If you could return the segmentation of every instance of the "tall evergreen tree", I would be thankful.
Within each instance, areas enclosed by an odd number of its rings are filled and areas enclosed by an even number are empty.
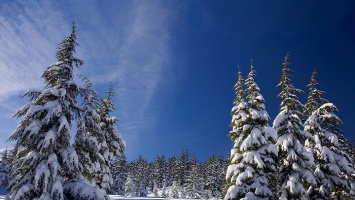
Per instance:
[[[125,183],[125,197],[135,197],[136,195],[136,183],[135,179],[134,179],[132,174],[129,173]]]
[[[100,152],[100,145],[104,139],[104,136],[100,126],[99,125],[100,121],[100,117],[98,113],[97,114],[97,109],[101,107],[100,102],[96,92],[92,88],[92,83],[85,77],[82,79],[86,81],[86,87],[83,91],[84,95],[83,104],[84,102],[84,107],[82,113],[77,122],[77,133],[75,137],[74,147],[78,155],[80,161],[79,166],[83,175],[91,182],[93,186],[97,186],[101,189],[102,187],[99,180],[102,175],[101,174],[102,170],[98,166],[104,165],[105,161],[103,156]]]
[[[312,198],[330,199],[332,194],[336,195],[343,196],[342,191],[350,191],[350,185],[347,178],[350,178],[352,171],[347,159],[341,154],[342,150],[338,139],[341,133],[339,128],[342,123],[340,119],[334,113],[338,109],[331,103],[326,103],[316,110],[312,114],[305,123],[305,129],[313,135],[315,140],[315,144],[313,147],[313,151],[316,158],[316,167],[314,173],[317,180],[317,184],[312,192]]]
[[[74,148],[70,146],[70,141],[71,122],[80,109],[76,102],[76,97],[79,91],[77,85],[73,79],[73,73],[74,67],[83,64],[83,61],[74,57],[76,42],[75,24],[73,23],[72,33],[59,44],[56,56],[58,61],[47,68],[42,77],[45,79],[46,87],[40,94],[32,96],[31,101],[16,112],[15,116],[23,118],[9,139],[15,142],[15,147],[16,151],[12,169],[12,179],[9,186],[12,199],[64,199],[63,186],[64,181],[75,178],[78,173],[78,159]],[[31,93],[24,93],[26,95],[31,97]]]
[[[125,156],[124,154],[119,157],[115,159],[112,168],[113,183],[112,188],[113,194],[122,195],[124,195],[125,187],[125,183],[127,178],[128,172],[127,162],[126,155]]]
[[[295,88],[290,79],[292,71],[289,67],[290,63],[288,61],[289,57],[287,53],[283,66],[281,79],[278,85],[282,90],[278,97],[280,97],[282,101],[280,107],[280,112],[274,120],[273,126],[276,130],[278,135],[278,139],[276,144],[278,152],[278,166],[277,177],[279,188],[278,196],[282,199],[308,199],[307,191],[310,185],[314,185],[316,182],[311,170],[314,164],[314,161],[312,153],[307,151],[303,146],[304,142],[307,138],[313,138],[310,134],[302,130],[302,121],[301,123],[303,106],[298,99],[297,95],[303,93],[303,91]]]
[[[177,160],[175,168],[176,168],[176,173],[177,173],[175,178],[176,178],[178,186],[182,186],[185,184],[188,174],[191,169],[190,156],[189,152],[186,148],[185,150],[183,150],[180,156]]]
[[[339,147],[340,151],[339,154],[345,158],[348,162],[350,167],[351,167],[352,173],[350,174],[346,173],[348,172],[342,171],[345,176],[350,185],[350,191],[346,188],[341,191],[343,192],[337,192],[338,195],[343,196],[348,199],[352,199],[355,200],[355,161],[354,146],[349,139],[345,138],[343,134],[340,133],[338,136]]]
[[[275,159],[277,155],[275,144],[277,137],[276,131],[268,125],[269,116],[266,110],[264,98],[260,93],[260,90],[254,79],[256,72],[254,69],[253,63],[251,63],[251,70],[246,80],[247,90],[247,96],[246,98],[250,107],[249,111],[250,129],[250,133],[241,146],[247,148],[244,155],[248,156],[254,160],[251,160],[246,157],[245,161],[255,169],[254,180],[250,187],[251,190],[248,196],[255,198],[254,195],[259,198],[271,198],[273,195],[271,191],[270,183],[274,178],[273,176],[276,169],[275,164]],[[254,154],[254,159],[250,156]]]
[[[7,188],[9,183],[10,177],[10,171],[9,156],[9,150],[6,149],[6,150],[1,153],[0,168],[0,187]]]
[[[211,195],[217,197],[221,198],[221,191],[224,178],[224,170],[223,161],[223,157],[221,160],[221,156],[217,157],[213,154],[213,155],[209,157],[203,165],[203,172],[205,185],[205,189],[211,191]]]
[[[167,174],[167,178],[165,187],[166,186],[170,186],[172,185],[174,181],[176,181],[175,177],[177,177],[177,171],[176,166],[175,168],[177,162],[177,158],[174,156],[170,157],[169,156],[167,163],[168,167],[167,172],[168,170]]]
[[[100,149],[100,153],[104,156],[105,164],[101,166],[102,173],[103,175],[100,180],[102,188],[108,193],[110,193],[113,182],[111,170],[114,159],[122,155],[125,148],[125,143],[117,129],[116,124],[118,119],[110,114],[114,111],[113,99],[114,95],[112,84],[111,83],[107,92],[107,96],[105,99],[101,99],[101,107],[98,111],[100,118],[100,125],[102,132],[103,130],[104,139],[101,144]]]
[[[265,109],[264,100],[261,94],[258,86],[254,80],[255,72],[253,67],[253,63],[251,63],[251,70],[246,80],[247,90],[247,99],[249,107],[247,117],[247,122],[243,127],[243,134],[241,138],[239,138],[240,146],[237,151],[241,154],[235,167],[233,170],[236,175],[235,185],[232,193],[235,193],[235,196],[226,196],[225,199],[236,199],[241,198],[245,199],[268,198],[272,197],[272,192],[269,187],[271,174],[275,171],[275,163],[274,159],[277,154],[274,144],[276,140],[276,133],[274,129],[268,126],[267,122],[269,117]]]
[[[347,147],[345,147],[346,139],[343,137],[339,128],[342,123],[340,119],[333,113],[337,110],[335,106],[322,97],[323,91],[317,90],[318,83],[316,79],[317,72],[313,72],[311,78],[310,84],[306,85],[309,87],[309,96],[306,105],[306,112],[309,116],[305,123],[305,130],[312,134],[314,140],[307,140],[306,145],[309,150],[313,153],[315,160],[314,174],[318,184],[310,191],[311,198],[329,199],[332,193],[337,192],[340,194],[342,190],[348,191],[350,187],[346,179],[351,178],[350,171],[349,162],[351,158],[346,151]]]
[[[350,140],[348,140],[349,144],[349,148],[350,147],[348,151],[351,158],[350,161],[351,161],[350,164],[352,168],[353,171],[355,171],[355,147],[354,142],[350,142]],[[352,174],[350,178],[351,181],[350,182],[351,189],[349,193],[351,198],[348,198],[354,200],[355,198],[355,174]]]
[[[153,180],[155,181],[157,188],[163,188],[163,185],[167,179],[167,163],[164,155],[162,156],[157,156],[153,164]]]
[[[136,185],[137,187],[136,196],[140,196],[143,197],[147,196],[147,186],[149,182],[149,164],[147,160],[145,159],[140,155],[138,159],[133,163],[135,163],[134,170],[134,176],[137,184]]]
[[[151,193],[154,186],[154,176],[153,171],[154,173],[154,167],[153,162],[148,162],[147,177],[147,186],[146,184],[147,190],[147,194]]]
[[[15,141],[14,154],[11,158],[12,169],[11,174],[12,179],[9,185],[11,199],[55,199],[100,200],[105,198],[103,193],[90,185],[86,178],[81,175],[81,171],[79,167],[79,160],[76,151],[70,144],[71,124],[74,118],[80,116],[80,108],[77,104],[76,98],[80,90],[73,78],[74,70],[74,66],[82,65],[83,61],[74,56],[75,48],[78,44],[76,41],[75,23],[73,21],[72,31],[69,37],[65,38],[58,46],[58,50],[56,54],[57,62],[49,66],[44,72],[42,76],[45,81],[45,88],[42,92],[36,91],[32,91],[26,92],[23,96],[30,96],[30,102],[16,112],[15,116],[23,118],[9,139]]]
[[[187,198],[198,199],[202,197],[204,192],[203,193],[204,183],[201,173],[199,169],[199,166],[196,159],[193,159],[191,165],[191,169],[189,172],[187,178],[186,176],[186,181],[184,186],[184,190]]]
[[[179,187],[177,181],[173,181],[171,188],[171,190],[168,196],[169,198],[174,199],[178,199],[179,197]]]
[[[235,97],[233,103],[233,107],[231,112],[232,116],[231,127],[232,125],[232,131],[230,131],[228,135],[234,143],[233,147],[230,154],[230,164],[228,167],[226,175],[226,186],[227,190],[226,192],[225,199],[234,199],[239,197],[244,192],[239,190],[235,184],[239,174],[239,172],[237,169],[238,163],[240,163],[242,157],[242,153],[240,150],[241,143],[247,136],[246,132],[245,132],[243,127],[248,124],[247,119],[248,114],[249,114],[245,100],[245,93],[243,88],[244,82],[240,68],[238,66],[238,79],[234,87],[235,91]]]
[[[238,73],[237,75],[238,79],[234,87],[235,91],[235,97],[233,103],[233,107],[231,112],[232,116],[231,127],[232,125],[232,131],[228,134],[232,141],[233,141],[238,138],[243,127],[247,120],[247,116],[248,112],[247,109],[247,105],[245,101],[245,93],[243,87],[245,83],[243,77],[242,78],[242,73],[239,67],[238,68]]]

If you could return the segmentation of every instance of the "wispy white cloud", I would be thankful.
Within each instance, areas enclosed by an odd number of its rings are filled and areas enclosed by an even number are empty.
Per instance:
[[[171,40],[169,30],[169,19],[171,19],[170,13],[157,5],[146,3],[145,4],[135,6],[132,12],[135,13],[135,19],[130,23],[128,28],[126,31],[127,38],[120,48],[118,54],[119,65],[116,74],[120,85],[118,92],[124,94],[128,94],[133,92],[134,95],[124,95],[121,97],[124,102],[131,102],[129,107],[127,106],[122,106],[123,112],[129,112],[138,106],[139,112],[135,113],[139,119],[147,118],[146,113],[148,108],[155,93],[159,89],[159,85],[164,81],[164,70],[169,69],[170,52]]]
[[[58,43],[58,38],[62,38],[62,34],[63,21],[60,13],[52,9],[50,4],[45,1],[41,2],[39,1],[28,3],[24,1],[14,3],[10,2],[2,4],[0,8],[0,96],[0,102],[3,102],[13,95],[17,95],[27,89],[39,87],[43,81],[39,78],[42,72],[50,63],[54,56],[55,48],[54,44]]]
[[[150,131],[153,132],[155,125],[155,113],[152,108],[153,104],[153,99],[162,86],[171,77],[167,76],[171,71],[171,62],[170,64],[172,40],[170,30],[174,22],[176,16],[176,12],[166,6],[163,1],[132,1],[132,4],[118,5],[105,5],[118,8],[115,15],[105,13],[109,8],[104,6],[98,7],[87,7],[84,13],[90,13],[89,20],[85,22],[85,29],[95,29],[95,31],[82,34],[78,34],[82,55],[78,50],[78,54],[86,61],[86,65],[80,69],[83,74],[87,74],[92,81],[97,85],[104,84],[107,86],[110,80],[114,83],[117,101],[117,111],[115,114],[121,119],[118,126],[125,139],[128,144],[128,153],[134,149],[138,150],[136,147],[144,134]]]

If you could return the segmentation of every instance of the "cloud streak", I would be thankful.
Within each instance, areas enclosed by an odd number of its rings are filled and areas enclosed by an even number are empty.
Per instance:
[[[120,85],[119,93],[128,94],[134,92],[134,95],[126,95],[122,96],[124,102],[132,102],[130,107],[122,107],[127,113],[131,110],[135,110],[134,107],[139,106],[138,118],[146,118],[145,114],[153,98],[155,93],[165,77],[163,71],[169,66],[170,50],[170,35],[168,30],[169,24],[164,20],[169,17],[167,13],[159,9],[158,5],[147,4],[143,5],[139,5],[132,10],[135,14],[135,18],[124,35],[128,35],[127,39],[119,50],[118,55],[119,66],[116,74]]]
[[[54,42],[58,43],[58,39],[62,34],[60,30],[63,25],[61,14],[51,8],[51,5],[45,2],[32,2],[30,3],[22,2],[20,3],[6,3],[1,5],[0,12],[0,85],[0,102],[3,102],[13,95],[17,95],[27,89],[39,87],[43,83],[40,78],[42,71],[51,63],[47,63],[54,57],[55,46],[52,46]],[[49,17],[47,12],[52,13]]]
[[[80,45],[79,57],[83,59],[87,63],[80,69],[80,73],[85,74],[94,82],[94,85],[107,86],[111,80],[114,84],[117,102],[115,101],[117,110],[115,114],[119,117],[120,121],[118,126],[128,144],[135,146],[142,135],[148,131],[153,132],[155,125],[155,112],[152,108],[155,103],[154,99],[156,94],[161,90],[168,79],[172,69],[170,61],[172,54],[172,40],[170,30],[176,17],[176,11],[171,10],[163,1],[146,2],[142,1],[131,1],[130,4],[117,5],[111,4],[103,5],[99,7],[86,7],[83,13],[91,13],[85,22],[78,20],[78,28],[82,22],[82,28],[90,30],[97,30],[93,32],[84,31],[84,33],[78,29],[78,37]],[[115,14],[106,14],[107,10],[116,8]],[[76,5],[78,8],[82,5]]]

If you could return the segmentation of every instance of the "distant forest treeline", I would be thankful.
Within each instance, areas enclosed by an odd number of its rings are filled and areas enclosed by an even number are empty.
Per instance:
[[[124,158],[117,161],[116,166],[117,168],[113,170],[113,175],[114,183],[112,189],[112,193],[128,196],[147,196],[148,194],[152,194],[157,197],[182,198],[210,198],[214,197],[220,199],[222,198],[223,188],[227,166],[228,166],[230,162],[228,158],[227,159],[220,155],[213,155],[203,162],[199,162],[196,156],[191,155],[188,150],[183,150],[180,156],[174,156],[167,158],[164,155],[156,157],[154,161],[150,162],[140,156],[137,159],[127,163]]]

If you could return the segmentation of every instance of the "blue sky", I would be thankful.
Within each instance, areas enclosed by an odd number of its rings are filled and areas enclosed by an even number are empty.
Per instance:
[[[54,61],[57,44],[70,34],[72,19],[76,20],[78,41],[77,56],[85,61],[85,65],[77,69],[76,73],[88,76],[101,96],[105,96],[109,81],[113,83],[116,94],[115,100],[116,110],[113,114],[119,118],[117,126],[127,144],[126,153],[130,161],[140,155],[152,161],[157,155],[179,155],[183,149],[188,149],[202,160],[214,153],[226,155],[232,146],[230,139],[226,136],[230,129],[230,112],[234,95],[233,87],[236,81],[237,66],[240,66],[245,77],[249,73],[250,59],[253,59],[257,75],[256,80],[266,101],[267,110],[271,118],[270,126],[279,109],[280,99],[276,97],[281,90],[277,86],[281,73],[281,64],[286,53],[290,52],[291,67],[294,71],[293,84],[308,93],[306,86],[312,73],[316,68],[319,73],[318,82],[322,84],[319,88],[327,93],[323,96],[337,106],[340,112],[338,114],[344,123],[343,130],[346,137],[351,140],[355,139],[352,128],[355,110],[353,103],[355,99],[354,83],[355,43],[355,3],[349,0],[341,1],[238,1],[120,1],[77,1],[4,1],[0,7],[0,148],[12,147],[12,142],[5,142],[20,120],[10,117],[29,99],[20,99],[19,95],[29,89],[39,89],[43,88],[42,72]],[[306,95],[299,98],[305,103]]]

